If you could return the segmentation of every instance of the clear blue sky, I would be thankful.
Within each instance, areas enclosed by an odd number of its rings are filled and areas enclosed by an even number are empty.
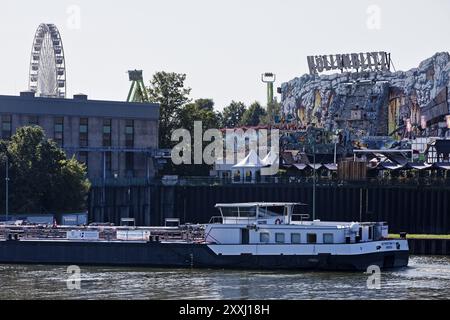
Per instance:
[[[276,73],[278,77],[277,85],[308,72],[306,56],[312,54],[327,54],[379,50],[391,52],[395,67],[402,70],[416,67],[420,61],[439,51],[450,51],[450,0],[409,1],[367,0],[316,0],[312,1],[286,0],[162,0],[158,1],[144,0],[111,1],[101,0],[40,0],[36,1],[14,0],[1,0],[0,5],[0,33],[2,41],[0,94],[16,94],[27,87],[31,44],[35,30],[41,22],[57,24],[62,34],[65,49],[68,72],[68,95],[83,92],[96,99],[125,100],[129,86],[126,70],[143,68],[147,83],[153,73],[161,70],[186,73],[193,98],[212,98],[220,110],[232,100],[240,100],[248,103],[257,100],[265,103],[266,91],[260,80],[261,73],[268,71]],[[372,4],[380,14],[373,25],[373,11],[367,11]],[[79,19],[69,10],[74,5],[81,10]]]

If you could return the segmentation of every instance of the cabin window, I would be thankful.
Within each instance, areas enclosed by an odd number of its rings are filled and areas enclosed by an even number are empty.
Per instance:
[[[332,234],[324,234],[323,237],[323,243],[326,244],[333,244],[334,242],[334,235]]]
[[[276,233],[275,235],[275,239],[276,243],[285,243],[285,234],[283,233]]]
[[[309,244],[313,244],[317,243],[317,234],[307,234],[307,243]]]
[[[261,233],[260,236],[260,242],[263,243],[269,243],[270,241],[270,234],[268,233]]]
[[[291,243],[294,244],[300,244],[301,242],[301,235],[298,233],[295,233],[291,234]]]

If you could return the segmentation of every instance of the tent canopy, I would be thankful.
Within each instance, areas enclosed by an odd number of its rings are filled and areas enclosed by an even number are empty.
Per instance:
[[[262,161],[254,150],[251,150],[248,156],[240,162],[234,166],[232,167],[235,169],[247,169],[245,168],[252,169],[256,169],[266,167],[267,165],[262,162]]]
[[[271,166],[275,164],[279,163],[279,155],[276,153],[272,151],[270,151],[270,153],[260,162],[266,166]]]

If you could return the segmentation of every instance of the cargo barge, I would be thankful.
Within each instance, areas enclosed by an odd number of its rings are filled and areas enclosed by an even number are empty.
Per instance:
[[[217,204],[221,216],[211,218],[210,223],[202,225],[187,225],[171,227],[130,227],[92,226],[79,228],[50,226],[0,226],[0,264],[50,264],[73,265],[151,267],[192,268],[265,269],[366,271],[369,266],[377,266],[382,269],[387,268],[407,267],[409,258],[408,243],[406,239],[392,240],[388,239],[388,226],[384,223],[370,223],[309,221],[308,215],[296,214],[295,208],[303,205],[298,203],[244,203],[240,204]]]

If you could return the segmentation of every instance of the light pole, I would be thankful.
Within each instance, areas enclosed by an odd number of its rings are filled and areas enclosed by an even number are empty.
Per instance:
[[[314,139],[313,146],[313,167],[314,165],[313,170],[314,174],[313,175],[313,221],[316,220],[316,152],[315,148],[316,144]]]
[[[6,192],[5,197],[6,197],[5,202],[5,216],[6,218],[5,223],[7,223],[9,219],[9,178],[9,160],[7,154],[5,163],[6,161],[5,169],[6,173],[5,184],[5,194]]]
[[[276,75],[273,73],[267,72],[263,74],[261,78],[262,82],[267,84],[267,113],[268,111],[270,121],[272,121],[273,113],[274,92],[274,84],[276,80]]]

